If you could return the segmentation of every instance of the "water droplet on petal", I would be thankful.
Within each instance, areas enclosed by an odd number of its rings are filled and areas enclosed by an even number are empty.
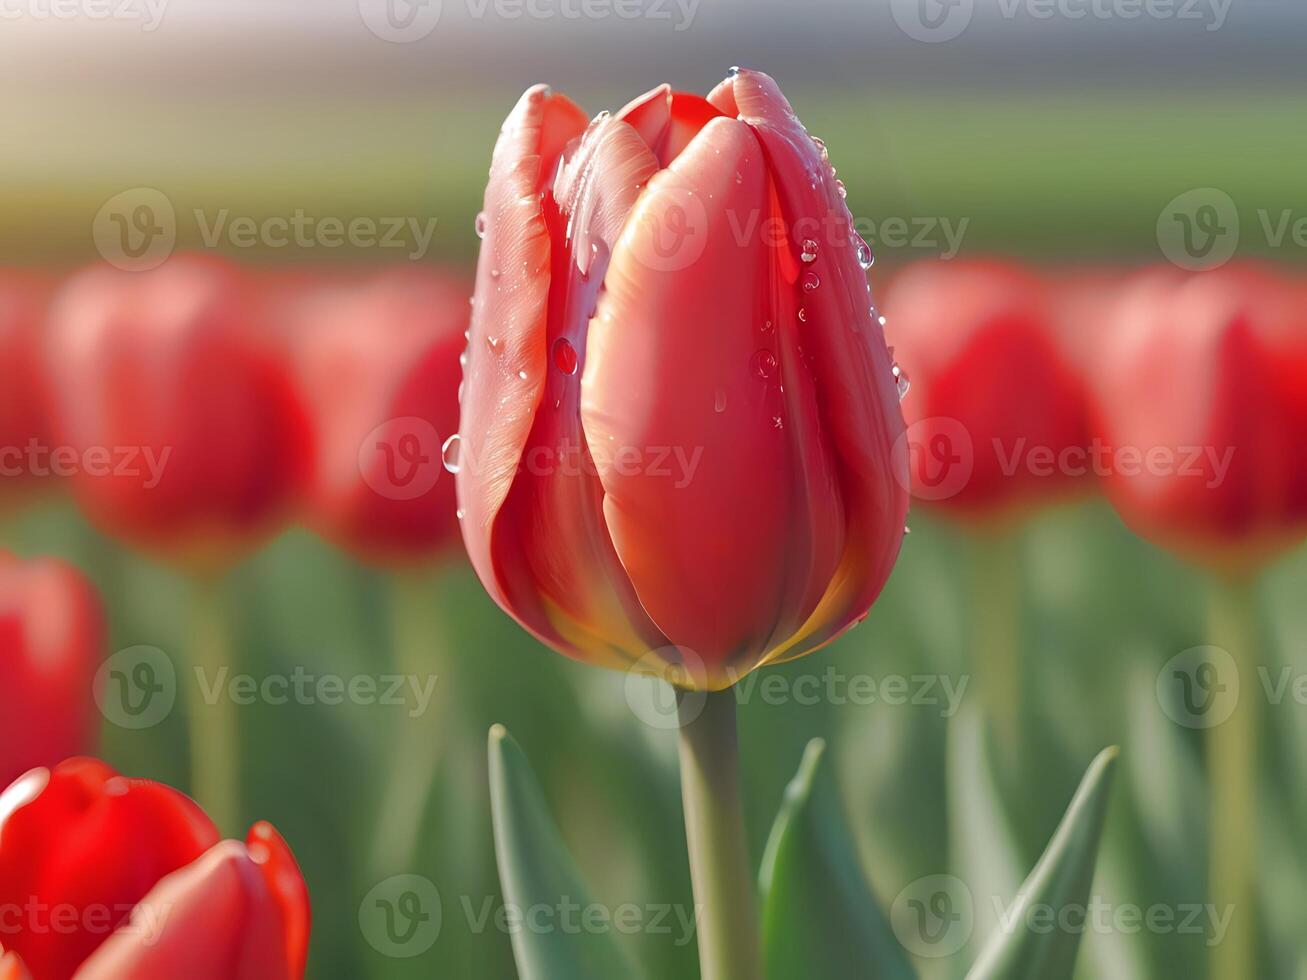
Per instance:
[[[456,518],[461,521],[465,518],[465,513],[464,509],[460,507],[456,509]]]
[[[798,311],[797,315],[800,322],[807,323],[807,316],[806,309],[801,307]]]
[[[553,357],[556,367],[566,375],[574,375],[578,368],[578,355],[572,344],[564,337],[559,337],[556,341],[553,348]]]
[[[910,380],[897,363],[893,365],[892,372],[896,385],[898,396],[901,402],[905,398],[910,389]]]
[[[474,223],[474,229],[476,234],[479,239],[484,239],[488,225],[488,219],[486,213],[483,211],[477,214]]]
[[[847,189],[843,181],[838,178],[835,183],[837,192],[842,199],[847,198]]]
[[[803,275],[802,284],[804,290],[810,292],[816,290],[821,284],[820,278],[816,272],[810,270]]]
[[[519,370],[518,375],[519,379],[524,381],[528,379],[528,373],[524,370]]]
[[[717,389],[715,396],[714,409],[717,414],[723,413],[727,406],[727,392],[723,389]]]
[[[742,69],[738,66],[731,66],[728,70],[727,77],[732,78],[737,77]]]
[[[864,241],[860,241],[857,246],[857,257],[860,267],[865,271],[869,270],[875,263],[875,257],[873,252],[869,245]]]
[[[778,364],[776,356],[771,350],[761,349],[754,354],[752,367],[755,374],[760,378],[766,380],[772,378],[775,374]]]
[[[487,346],[492,352],[497,353],[499,352],[499,338],[488,335],[486,339]]]
[[[806,263],[812,263],[817,257],[819,245],[815,240],[809,238],[802,241],[802,251],[800,257],[802,262]]]
[[[458,433],[454,433],[444,443],[442,447],[442,461],[445,469],[452,474],[457,474],[460,469],[461,445],[461,438]]]
[[[903,530],[904,535],[909,535],[913,532],[910,526],[905,525]]]

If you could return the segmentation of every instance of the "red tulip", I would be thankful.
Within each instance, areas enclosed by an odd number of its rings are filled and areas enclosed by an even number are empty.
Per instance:
[[[50,285],[38,276],[0,271],[0,509],[26,495],[37,478],[48,475],[48,463],[44,455],[50,448],[46,399],[39,351],[40,327],[50,292]],[[42,455],[34,457],[33,449]]]
[[[1132,530],[1184,555],[1225,566],[1252,567],[1300,541],[1307,516],[1307,325],[1307,293],[1255,265],[1234,265],[1192,275],[1167,268],[1138,275],[1112,310],[1109,338],[1096,369],[1096,423],[1113,460],[1107,489],[1116,508]]]
[[[1088,451],[1087,406],[1082,377],[1056,328],[1048,293],[1041,280],[1015,265],[1001,261],[940,261],[917,264],[901,273],[888,291],[885,304],[888,337],[912,384],[907,412],[914,495],[966,520],[984,520],[1058,498],[1075,488],[1093,469]]]
[[[51,558],[24,562],[0,550],[0,785],[6,785],[32,767],[51,765],[71,755],[92,750],[100,722],[93,695],[93,685],[106,645],[106,629],[100,602],[92,585],[71,566]]]
[[[288,370],[269,341],[261,290],[234,266],[213,258],[182,255],[147,273],[128,273],[100,265],[73,278],[54,305],[47,354],[61,438],[80,457],[74,488],[82,507],[100,526],[143,548],[199,565],[219,565],[232,561],[279,525],[301,483],[305,461],[305,425]]]
[[[293,303],[298,377],[313,428],[313,462],[308,491],[309,521],[320,533],[357,554],[382,564],[420,562],[458,545],[454,479],[443,479],[442,444],[458,427],[459,358],[467,322],[467,292],[460,284],[423,271],[394,271],[360,285],[319,284],[299,291]]]
[[[892,448],[903,429],[890,356],[870,306],[864,270],[871,253],[853,231],[842,191],[820,143],[808,136],[773,80],[759,72],[740,71],[705,98],[661,87],[592,123],[565,97],[540,86],[528,90],[510,116],[496,147],[479,230],[483,231],[462,416],[458,483],[465,542],[482,581],[497,602],[546,643],[579,659],[622,667],[654,649],[684,686],[719,690],[764,662],[792,659],[823,645],[861,619],[885,583],[900,548],[908,499]]]
[[[157,980],[162,977],[195,980],[298,980],[304,973],[310,918],[306,888],[290,850],[269,824],[257,824],[245,842],[221,841],[215,826],[186,796],[162,784],[122,777],[97,760],[72,759],[51,770],[35,769],[0,795],[0,949],[9,951],[8,968],[21,977],[21,963],[39,980]]]

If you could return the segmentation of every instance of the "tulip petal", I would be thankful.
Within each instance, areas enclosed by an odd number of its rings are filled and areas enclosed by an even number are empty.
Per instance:
[[[0,823],[0,904],[23,908],[33,901],[45,908],[102,909],[111,918],[106,927],[125,916],[161,877],[191,862],[219,839],[217,830],[199,808],[181,793],[150,781],[124,779],[98,760],[78,759],[65,762],[51,772],[36,770],[5,794]],[[75,932],[35,928],[6,935],[6,948],[19,954],[41,980],[67,980],[78,966],[105,938],[105,929],[83,928]]]
[[[587,359],[587,333],[612,249],[643,186],[657,169],[657,162],[632,126],[600,116],[569,154],[556,179],[553,198],[558,210],[547,213],[555,240],[546,342],[551,359],[537,371],[545,393],[523,453],[524,463],[494,524],[493,558],[511,612],[541,639],[565,651],[618,667],[647,650],[665,645],[665,640],[643,611],[618,560],[603,519],[601,487],[595,475],[590,444],[581,424],[579,371]]]
[[[309,893],[301,871],[287,843],[268,822],[259,822],[251,830],[247,838],[247,845],[251,859],[263,874],[269,893],[281,911],[287,961],[291,977],[302,977],[306,967],[311,924]]]
[[[784,344],[767,324],[776,316],[769,255],[756,228],[741,224],[766,217],[770,191],[761,148],[746,126],[721,117],[710,122],[670,167],[655,177],[630,218],[608,274],[598,317],[591,323],[590,354],[583,385],[583,419],[605,493],[604,512],[616,549],[646,611],[673,643],[693,650],[704,662],[709,687],[725,686],[750,652],[764,649],[785,609],[792,515],[800,511],[792,478],[797,461],[785,430]]]
[[[504,593],[491,560],[491,526],[511,488],[542,392],[545,360],[545,322],[548,308],[551,248],[542,199],[564,146],[585,129],[586,117],[572,102],[540,85],[527,90],[507,119],[495,149],[485,199],[485,234],[477,271],[476,304],[473,310],[460,435],[459,501],[465,515],[463,531],[469,557],[492,597],[505,606]]]
[[[858,621],[878,596],[899,553],[909,501],[906,456],[896,448],[904,429],[889,351],[872,309],[859,253],[863,243],[853,231],[852,218],[825,154],[805,131],[773,79],[759,72],[743,70],[730,80],[730,97],[721,86],[710,98],[719,109],[734,103],[741,119],[753,128],[763,146],[788,228],[797,229],[800,219],[817,221],[819,254],[809,268],[820,284],[803,295],[809,329],[805,336],[824,426],[836,449],[847,522],[846,546],[833,580],[808,622],[791,639],[768,655],[769,662],[791,659],[821,646]]]
[[[301,980],[288,959],[282,913],[259,866],[240,842],[222,841],[193,863],[163,878],[135,908],[130,922],[113,934],[77,971],[75,980],[156,980],[160,977],[185,977],[189,980]]]
[[[658,160],[660,167],[665,168],[684,150],[703,127],[712,119],[723,115],[709,101],[695,94],[673,91],[669,85],[663,84],[628,104],[615,117],[633,126]]]
[[[0,952],[0,972],[0,980],[32,980],[21,959],[15,954],[9,953],[4,955],[1,949]]]

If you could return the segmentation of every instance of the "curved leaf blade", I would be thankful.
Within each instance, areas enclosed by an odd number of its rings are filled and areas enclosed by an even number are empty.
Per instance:
[[[1005,927],[993,935],[968,975],[966,980],[1072,980],[1082,929],[1032,928],[1032,918],[1060,923],[1064,908],[1088,905],[1118,751],[1115,747],[1102,751],[1091,764],[1045,852],[1021,888],[1013,905],[1004,914]]]
[[[810,741],[797,774],[789,785],[766,848],[759,884],[764,898],[763,925],[764,955],[768,980],[805,980],[810,977],[864,977],[876,980],[911,980],[915,974],[863,875],[855,845],[844,821],[832,777],[822,765],[825,746],[821,739]]]
[[[588,891],[551,815],[541,787],[523,751],[502,726],[495,725],[489,734],[489,772],[495,848],[504,900],[508,907],[524,913],[533,907],[590,907]],[[561,929],[530,929],[519,922],[510,935],[520,980],[610,980],[615,977],[637,977],[641,974],[617,945],[611,932]]]

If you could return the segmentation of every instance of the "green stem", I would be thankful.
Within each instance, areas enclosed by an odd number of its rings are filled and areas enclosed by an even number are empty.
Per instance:
[[[228,686],[235,667],[225,583],[221,578],[197,578],[193,584],[189,647],[191,674],[184,686],[192,692],[187,707],[191,764],[192,795],[224,834],[236,834],[242,831],[239,763],[240,753],[236,705],[229,695]],[[218,697],[211,701],[203,696],[205,691],[217,691]]]
[[[1005,756],[1015,760],[1020,750],[1020,721],[1022,681],[1020,622],[1021,602],[1021,569],[1018,537],[1006,529],[995,533],[977,535],[973,542],[972,573],[973,620],[975,651],[974,662],[980,673],[977,681],[986,711]]]
[[[699,950],[702,980],[757,980],[761,977],[759,932],[753,876],[748,857],[740,792],[735,691],[731,689],[708,694],[680,693],[680,761],[683,801],[694,895],[699,914]]]
[[[1254,680],[1256,676],[1256,635],[1254,594],[1250,583],[1223,579],[1214,587],[1209,608],[1209,642],[1229,653],[1235,661],[1241,690],[1232,716],[1208,731],[1207,748],[1211,802],[1210,852],[1210,898],[1217,910],[1231,909],[1231,921],[1224,940],[1213,948],[1212,980],[1242,980],[1260,975],[1257,968],[1254,896],[1256,860],[1257,724],[1259,715]]]
[[[389,767],[382,790],[370,866],[374,874],[381,876],[414,872],[413,864],[422,834],[422,823],[434,785],[444,745],[445,712],[441,710],[441,698],[435,698],[415,717],[405,709],[395,720],[389,756]],[[436,607],[440,587],[432,576],[419,573],[402,573],[394,578],[391,591],[392,640],[396,670],[408,678],[418,678],[418,688],[425,690],[429,678],[436,676],[435,692],[448,690],[447,665],[449,661]]]

